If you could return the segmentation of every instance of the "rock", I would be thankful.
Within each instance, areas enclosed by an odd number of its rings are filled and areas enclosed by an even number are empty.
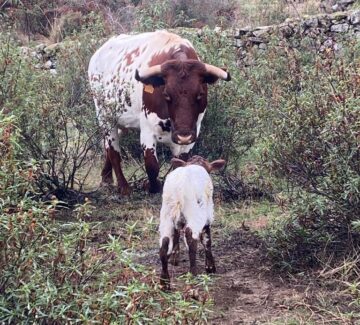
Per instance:
[[[259,49],[264,50],[268,49],[267,48],[267,47],[266,43],[263,43],[259,44]]]
[[[44,53],[49,57],[55,56],[58,51],[60,50],[62,46],[61,43],[55,43],[50,45],[45,48],[44,49]]]
[[[239,28],[237,31],[238,36],[246,35],[247,34],[252,30],[250,26],[245,26],[247,27]]]
[[[317,17],[313,17],[306,19],[303,23],[304,27],[310,28],[314,28],[318,27],[319,21]]]
[[[349,29],[349,24],[345,23],[341,24],[332,25],[330,29],[333,32],[340,33],[344,33],[348,31]]]
[[[235,39],[235,46],[239,48],[242,48],[244,45],[245,44],[243,40],[239,39]]]
[[[254,44],[258,44],[263,43],[263,39],[262,39],[258,37],[250,37],[249,36],[248,41]]]
[[[54,67],[53,62],[49,60],[48,61],[44,63],[43,67],[46,69],[50,69]]]
[[[280,31],[281,33],[284,37],[288,37],[292,36],[294,32],[292,28],[291,27],[287,25],[284,25],[280,27]]]
[[[333,22],[340,21],[347,18],[347,14],[343,12],[337,12],[329,16]]]
[[[255,37],[265,37],[269,35],[270,32],[271,34],[272,29],[273,28],[269,26],[265,26],[263,27],[259,27],[254,30],[252,31],[254,32],[252,32]]]
[[[350,14],[350,15],[349,19],[351,23],[351,24],[356,25],[360,24],[360,10],[356,10],[354,11]]]
[[[38,53],[43,53],[43,52],[46,47],[46,45],[44,44],[40,44],[35,47],[35,51]]]
[[[339,5],[348,6],[354,3],[356,1],[354,0],[339,0],[338,3]]]

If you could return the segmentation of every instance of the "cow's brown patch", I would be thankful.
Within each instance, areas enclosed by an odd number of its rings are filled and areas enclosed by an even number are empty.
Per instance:
[[[125,54],[124,58],[126,61],[126,65],[129,66],[134,63],[134,58],[138,57],[140,54],[140,50],[141,49],[137,48],[135,49],[130,52]]]

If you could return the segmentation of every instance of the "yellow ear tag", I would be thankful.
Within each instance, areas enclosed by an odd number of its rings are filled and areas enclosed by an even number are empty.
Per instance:
[[[154,92],[154,87],[150,84],[144,86],[144,91],[151,94]]]

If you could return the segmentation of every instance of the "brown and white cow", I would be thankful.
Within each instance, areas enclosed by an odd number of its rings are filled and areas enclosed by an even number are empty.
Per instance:
[[[122,35],[112,38],[99,48],[90,60],[88,73],[98,116],[101,126],[106,130],[105,135],[106,162],[102,172],[102,183],[112,183],[112,168],[117,178],[119,192],[126,195],[129,191],[129,186],[122,172],[120,154],[119,139],[124,130],[128,128],[140,128],[140,140],[144,153],[146,170],[149,180],[149,192],[154,193],[161,191],[161,185],[157,178],[159,171],[159,166],[156,154],[156,143],[160,142],[169,146],[174,156],[184,158],[193,146],[198,135],[207,104],[207,83],[213,83],[219,79],[230,81],[229,73],[217,67],[202,63],[199,59],[191,43],[187,40],[166,31],[157,31],[135,35]]]

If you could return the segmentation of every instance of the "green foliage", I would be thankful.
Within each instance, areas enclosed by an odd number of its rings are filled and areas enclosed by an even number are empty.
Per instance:
[[[238,167],[239,161],[251,146],[254,142],[254,135],[252,131],[253,126],[253,122],[250,118],[249,102],[253,100],[251,91],[247,86],[247,82],[244,75],[241,74],[236,64],[236,54],[226,34],[218,33],[208,28],[204,28],[199,36],[193,32],[189,33],[185,30],[178,30],[183,36],[191,40],[199,56],[203,62],[227,69],[231,75],[232,80],[228,82],[220,81],[213,85],[209,85],[208,105],[199,138],[194,149],[194,153],[202,155],[210,160],[222,158],[228,161],[227,168],[231,170]]]
[[[94,245],[94,234],[98,231],[99,223],[90,223],[93,207],[88,199],[74,210],[76,218],[68,222],[59,222],[58,200],[53,196],[49,202],[41,203],[33,201],[30,196],[34,183],[34,174],[32,169],[15,159],[20,148],[18,144],[20,139],[15,117],[0,112],[0,146],[1,154],[0,169],[1,173],[0,182],[0,318],[1,324],[56,323],[143,323],[154,322],[160,324],[206,322],[207,310],[211,303],[208,297],[207,290],[208,278],[201,278],[192,281],[188,290],[184,292],[163,293],[157,283],[157,277],[152,270],[148,270],[133,261],[134,252],[118,238],[111,236],[102,244]],[[197,290],[196,301],[190,291],[192,287]]]
[[[87,29],[79,36],[66,42],[54,49],[57,53],[57,67],[56,75],[40,68],[43,63],[31,57],[31,50],[24,53],[12,40],[9,34],[0,34],[3,46],[0,52],[0,105],[8,112],[12,112],[17,118],[21,135],[19,139],[23,149],[18,158],[27,161],[35,160],[39,162],[36,181],[39,190],[45,193],[52,191],[72,189],[81,189],[87,174],[86,170],[80,175],[80,169],[89,165],[96,150],[98,138],[95,114],[87,77],[87,66],[89,58],[98,46],[98,40],[102,35],[101,25],[94,25],[92,29]]]
[[[315,263],[316,253],[325,247],[336,250],[339,254],[357,244],[359,238],[351,229],[351,223],[359,218],[360,204],[360,190],[359,111],[359,74],[360,68],[358,59],[360,50],[359,43],[351,40],[343,41],[343,48],[340,52],[328,47],[321,52],[310,40],[303,39],[299,47],[295,48],[292,44],[283,42],[281,47],[277,46],[269,49],[267,53],[257,59],[258,67],[252,72],[251,86],[256,93],[256,114],[264,142],[263,159],[264,165],[273,177],[285,180],[292,190],[290,199],[292,217],[281,225],[277,224],[269,239],[271,250],[282,262],[295,264],[304,262]]]

